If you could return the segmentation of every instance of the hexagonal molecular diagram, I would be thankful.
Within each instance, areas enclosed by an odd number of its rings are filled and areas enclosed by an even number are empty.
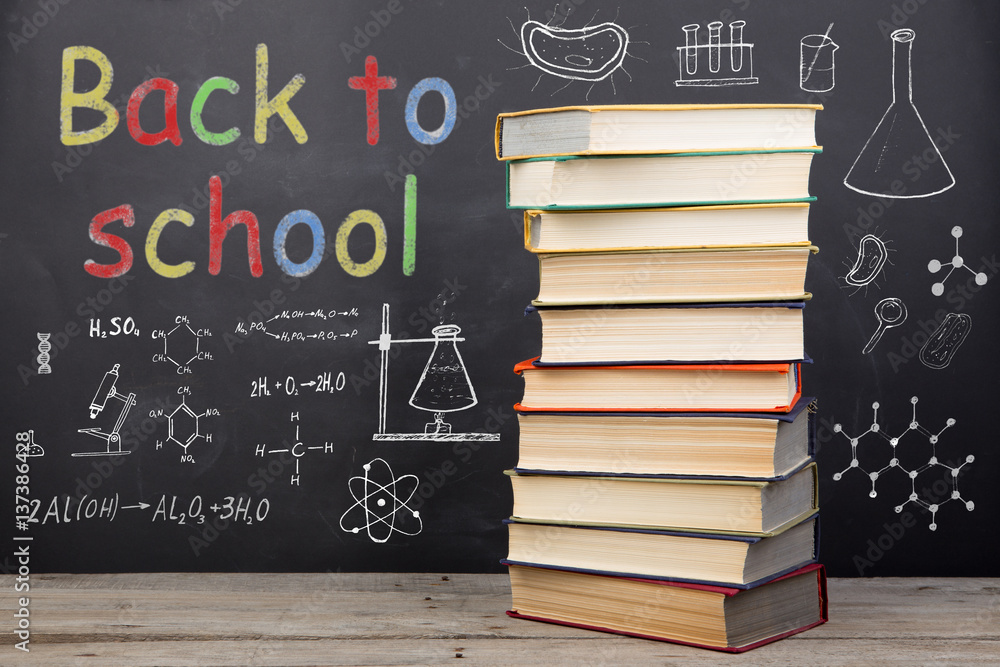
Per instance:
[[[150,416],[156,418],[163,418],[167,419],[168,436],[166,441],[179,446],[183,449],[180,462],[195,463],[194,455],[189,452],[189,448],[199,439],[207,443],[212,442],[212,434],[206,430],[206,426],[203,421],[207,417],[220,415],[219,411],[214,408],[208,408],[199,413],[192,409],[186,402],[187,397],[190,393],[190,388],[185,386],[178,389],[178,394],[182,396],[180,405],[169,411],[162,409],[150,411]],[[156,450],[163,449],[164,441],[158,440],[156,444]]]
[[[948,418],[943,428],[934,434],[918,422],[916,412],[918,397],[914,396],[910,400],[912,407],[912,418],[906,428],[898,435],[890,435],[878,423],[879,402],[872,403],[874,413],[872,425],[859,436],[848,436],[840,423],[834,424],[834,432],[842,434],[851,444],[851,461],[845,469],[833,475],[834,481],[841,481],[850,470],[857,470],[871,481],[870,498],[878,497],[877,484],[889,470],[897,469],[910,480],[910,492],[905,500],[894,507],[895,513],[901,513],[907,504],[912,503],[930,512],[931,517],[929,527],[933,531],[937,529],[937,514],[943,504],[956,500],[964,505],[967,511],[974,511],[974,503],[963,498],[959,489],[959,476],[962,469],[974,461],[974,456],[968,455],[961,464],[954,466],[941,462],[937,452],[937,446],[943,433],[957,422],[954,418]],[[878,441],[870,444],[864,443],[869,435],[879,436],[890,445],[890,457],[887,463],[877,470],[867,470],[860,457],[862,444],[867,448],[875,445]],[[903,439],[912,432],[925,438],[928,449],[913,457],[903,450]],[[928,497],[919,495],[918,488],[925,493],[929,488],[932,495]],[[913,449],[918,443],[907,442],[907,449]],[[947,471],[943,479],[939,476],[942,471]],[[918,436],[914,435],[907,439],[912,441]],[[866,462],[874,459],[867,457]]]
[[[153,330],[152,339],[163,339],[163,352],[155,354],[153,358],[153,362],[165,362],[174,364],[178,374],[192,374],[191,364],[198,360],[212,361],[213,357],[211,353],[202,349],[202,339],[213,336],[210,330],[203,328],[196,329],[192,328],[188,317],[184,315],[175,317],[175,326],[169,330]]]

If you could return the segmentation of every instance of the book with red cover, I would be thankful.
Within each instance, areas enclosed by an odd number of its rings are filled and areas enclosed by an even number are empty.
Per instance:
[[[535,358],[518,363],[513,370],[525,380],[524,397],[514,408],[522,412],[547,411],[605,412],[609,411],[756,412],[788,413],[801,396],[800,364],[796,362],[739,364],[667,364],[603,365],[591,364],[541,365]]]
[[[825,570],[821,564],[814,563],[750,589],[741,589],[723,586],[623,577],[539,568],[509,563],[513,604],[507,614],[513,617],[735,653],[747,651],[823,624],[828,620],[828,600]]]

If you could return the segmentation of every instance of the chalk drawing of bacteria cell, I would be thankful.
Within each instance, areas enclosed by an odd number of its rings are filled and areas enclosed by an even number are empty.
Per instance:
[[[845,283],[851,287],[861,288],[872,283],[880,276],[887,261],[889,251],[886,244],[883,240],[872,234],[868,234],[862,238],[858,245],[857,256],[850,269],[844,277]]]
[[[527,58],[528,64],[522,67],[532,66],[542,71],[532,90],[536,88],[545,73],[568,80],[567,84],[556,90],[553,94],[567,87],[574,81],[592,81],[587,97],[597,82],[609,79],[614,89],[613,75],[618,69],[628,75],[623,65],[629,49],[630,39],[627,30],[617,23],[610,21],[575,29],[546,24],[528,19],[519,30],[520,50],[503,45],[507,48]]]

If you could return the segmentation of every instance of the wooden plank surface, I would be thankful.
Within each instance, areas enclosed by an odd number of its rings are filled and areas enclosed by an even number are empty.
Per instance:
[[[1000,664],[1000,579],[831,579],[829,624],[737,657],[659,642],[640,640],[508,618],[504,613],[510,604],[507,575],[375,574],[332,574],[215,574],[31,575],[30,585],[30,654],[15,649],[13,616],[21,593],[14,593],[14,577],[0,577],[0,586],[9,593],[0,597],[1,665],[391,665],[395,664],[574,665],[663,664],[848,665]]]

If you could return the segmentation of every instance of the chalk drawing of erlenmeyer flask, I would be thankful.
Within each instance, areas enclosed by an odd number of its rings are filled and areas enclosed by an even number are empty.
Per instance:
[[[435,413],[435,421],[425,424],[425,433],[451,433],[451,424],[443,421],[443,413],[464,410],[476,405],[478,401],[468,376],[466,368],[456,345],[457,337],[461,330],[458,325],[443,325],[433,328],[431,332],[435,338],[434,347],[417,385],[409,401],[413,407]]]
[[[844,181],[846,186],[861,193],[891,198],[914,198],[930,196],[947,190],[955,184],[955,180],[942,155],[930,136],[913,102],[912,91],[911,53],[915,32],[909,29],[898,29],[891,34],[893,49],[893,66],[892,70],[893,100],[851,168]],[[902,170],[907,162],[913,163],[914,158],[919,158],[920,164],[926,167],[915,180]]]

